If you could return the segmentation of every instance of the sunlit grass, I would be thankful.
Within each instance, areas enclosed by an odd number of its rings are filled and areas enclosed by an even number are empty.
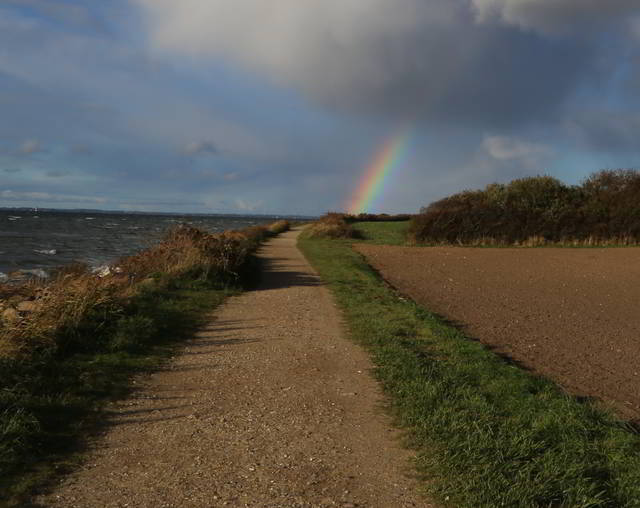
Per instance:
[[[399,425],[406,429],[411,446],[416,450],[415,464],[424,479],[424,489],[443,504],[466,507],[516,506],[521,507],[565,506],[570,507],[640,507],[640,438],[633,429],[590,403],[575,400],[549,381],[536,377],[506,362],[413,302],[402,299],[385,285],[360,255],[350,248],[351,241],[304,238],[298,244],[332,290],[343,312],[351,336],[369,350],[376,366],[375,373],[389,397],[390,405]]]
[[[389,222],[356,222],[351,225],[359,234],[360,240],[367,243],[389,245],[405,245],[407,242],[407,235],[410,223],[407,219],[407,221]]]

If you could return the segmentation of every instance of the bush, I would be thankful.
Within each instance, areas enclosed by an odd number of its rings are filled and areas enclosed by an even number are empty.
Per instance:
[[[402,214],[390,215],[385,213],[379,214],[362,213],[355,215],[345,215],[344,217],[345,221],[349,223],[358,222],[397,222],[408,221],[412,216],[408,214]]]
[[[409,234],[413,241],[427,243],[491,244],[521,244],[536,245],[548,243],[607,244],[635,244],[640,242],[640,173],[632,170],[601,171],[589,177],[579,186],[568,186],[548,175],[519,179],[506,184],[491,184],[483,190],[465,191],[435,202],[424,208],[412,219]]]
[[[313,237],[342,238],[354,238],[358,237],[358,233],[345,219],[345,215],[337,213],[330,212],[313,223],[309,230],[309,234]]]

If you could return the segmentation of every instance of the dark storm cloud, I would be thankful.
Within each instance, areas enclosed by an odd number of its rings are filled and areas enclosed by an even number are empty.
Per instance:
[[[640,4],[635,0],[476,0],[472,0],[479,21],[487,21],[493,19],[509,24],[553,35],[570,34],[588,38],[610,28],[624,26],[636,16],[640,15]]]
[[[147,15],[154,48],[204,56],[221,57],[266,74],[278,83],[297,87],[313,100],[336,109],[394,116],[404,119],[484,125],[488,128],[513,125],[534,120],[555,118],[562,104],[583,82],[597,77],[600,33],[596,30],[593,37],[547,37],[545,32],[566,23],[571,13],[579,20],[589,20],[597,30],[599,20],[608,27],[616,23],[627,25],[627,16],[637,10],[635,0],[614,0],[606,3],[594,0],[429,0],[328,0],[321,2],[238,0],[231,7],[226,0],[137,0]]]
[[[640,147],[638,143],[638,132],[640,132],[640,114],[631,112],[591,111],[593,112],[582,112],[574,116],[568,123],[568,128],[587,148],[597,151],[615,153],[631,153],[640,154]]]

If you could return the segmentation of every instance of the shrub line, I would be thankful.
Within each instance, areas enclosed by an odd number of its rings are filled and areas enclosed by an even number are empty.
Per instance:
[[[423,244],[509,245],[539,246],[546,245],[589,246],[640,245],[640,170],[606,170],[592,175],[576,186],[569,186],[550,176],[541,176],[518,179],[506,184],[493,183],[482,190],[461,192],[435,202],[420,210],[420,214],[412,218],[410,233],[412,241]]]

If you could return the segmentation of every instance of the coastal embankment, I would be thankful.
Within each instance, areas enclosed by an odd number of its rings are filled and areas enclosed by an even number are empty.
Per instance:
[[[139,379],[133,396],[110,407],[101,434],[93,440],[83,466],[48,494],[35,500],[38,505],[57,507],[175,506],[186,507],[220,506],[381,507],[432,506],[417,494],[415,481],[408,476],[410,453],[400,447],[398,433],[382,409],[384,399],[370,372],[373,367],[364,350],[345,338],[333,297],[296,247],[297,230],[268,241],[258,252],[264,274],[257,288],[233,297],[210,316],[210,320],[160,372]]]
[[[94,274],[87,265],[73,265],[61,268],[47,281],[39,279],[20,284],[0,284],[0,500],[10,506],[23,506],[25,497],[33,487],[44,484],[58,473],[78,463],[83,439],[96,429],[102,417],[101,409],[107,401],[123,397],[131,388],[132,374],[160,367],[180,341],[191,336],[212,309],[240,287],[255,271],[252,254],[265,239],[289,228],[285,220],[273,224],[213,235],[186,225],[172,229],[162,241],[134,255],[120,259],[108,270]]]

